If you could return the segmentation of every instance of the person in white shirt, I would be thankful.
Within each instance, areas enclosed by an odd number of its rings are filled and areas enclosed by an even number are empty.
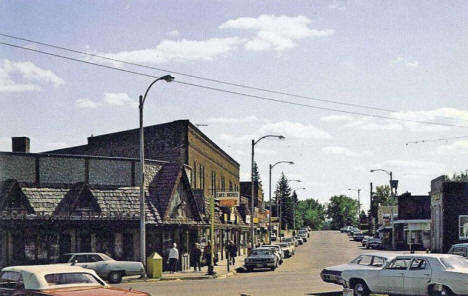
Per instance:
[[[179,259],[179,252],[177,248],[177,244],[175,243],[173,243],[173,247],[170,249],[169,254],[169,261],[170,271],[171,273],[175,273],[177,269],[177,263]]]

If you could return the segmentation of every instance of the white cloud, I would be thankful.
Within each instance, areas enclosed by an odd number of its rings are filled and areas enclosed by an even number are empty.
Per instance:
[[[172,37],[178,37],[180,35],[179,31],[175,30],[173,30],[169,32],[166,34]]]
[[[440,146],[436,149],[437,154],[448,155],[460,154],[464,154],[468,153],[468,140],[463,140],[461,141],[457,141],[453,143],[449,144],[445,144]]]
[[[363,118],[361,119],[357,119],[347,124],[346,123],[346,127],[357,127],[363,130],[372,131],[382,130],[395,131],[403,130],[404,127],[400,124],[394,121],[390,120],[379,120],[368,118]]]
[[[101,104],[98,102],[96,102],[86,98],[82,98],[84,99],[79,99],[75,101],[75,105],[79,108],[92,109],[94,109],[100,106]]]
[[[394,112],[390,114],[392,118],[402,119],[422,121],[439,122],[463,126],[468,126],[468,111],[447,107],[437,109],[422,111]],[[405,124],[411,131],[418,132],[437,132],[446,131],[451,128],[447,126],[425,124],[413,122],[405,122]]]
[[[301,123],[297,122],[285,121],[280,121],[282,122],[268,123],[264,125],[258,130],[256,134],[260,135],[271,134],[282,135],[286,137],[286,139],[290,138],[295,139],[330,139],[331,135],[326,131],[311,125],[305,125]]]
[[[398,174],[423,174],[435,172],[438,174],[442,174],[446,172],[445,166],[441,163],[428,161],[408,160],[389,160],[373,165],[372,168],[385,168],[388,170],[398,172]]]
[[[409,68],[414,69],[418,67],[419,65],[419,61],[415,60],[410,60],[409,58],[403,57],[399,55],[392,59],[390,62],[391,65],[403,65]]]
[[[346,147],[338,146],[328,146],[322,148],[321,151],[325,153],[332,154],[336,154],[343,155],[349,157],[357,157],[370,156],[373,154],[369,151],[356,152]]]
[[[261,15],[257,18],[247,17],[242,17],[235,19],[231,19],[219,26],[220,29],[228,29],[251,30],[255,31],[256,35],[251,39],[245,43],[245,49],[255,51],[274,50],[280,53],[286,49],[290,49],[297,46],[296,41],[307,38],[318,37],[328,37],[336,32],[331,29],[320,30],[309,28],[311,20],[301,15],[295,17],[268,15]]]
[[[101,107],[105,105],[118,106],[128,106],[134,108],[138,108],[138,102],[130,97],[127,93],[104,93],[102,100],[98,101],[94,101],[90,99],[86,98],[78,99],[75,102],[75,106],[79,108],[88,109],[95,109]]]
[[[250,135],[246,135],[238,136],[230,134],[226,134],[224,133],[219,136],[220,140],[228,144],[240,144],[247,143],[252,139],[256,136]]]
[[[345,9],[346,8],[342,5],[343,4],[337,1],[333,1],[332,3],[328,5],[328,8],[337,10],[344,11]]]
[[[0,66],[0,92],[14,92],[37,91],[41,91],[41,86],[30,82],[32,80],[39,82],[52,84],[52,86],[57,87],[64,84],[64,80],[57,76],[56,74],[49,70],[45,70],[35,65],[31,62],[13,62],[5,58]],[[18,82],[13,80],[11,76],[16,74],[22,77],[22,79],[28,82]]]
[[[11,138],[5,137],[0,137],[0,151],[11,151]]]
[[[211,117],[207,119],[208,124],[209,123],[216,124],[236,124],[247,123],[256,121],[260,121],[259,120],[256,116],[245,116],[247,117],[239,118],[217,117]]]
[[[330,115],[328,116],[324,116],[319,119],[322,121],[332,122],[343,121],[350,121],[354,119],[352,116],[348,115]]]
[[[126,93],[105,93],[104,95],[103,102],[104,102],[109,105],[125,106],[129,106],[134,108],[138,108],[138,102],[135,100],[130,98],[128,94]]]
[[[237,37],[231,37],[227,38],[213,38],[206,40],[181,40],[177,41],[169,40],[165,40],[160,43],[154,48],[145,49],[104,54],[106,57],[119,60],[123,60],[128,62],[139,63],[159,64],[163,63],[174,62],[199,61],[200,60],[209,61],[221,55],[226,54],[236,49],[241,44],[242,40]]]

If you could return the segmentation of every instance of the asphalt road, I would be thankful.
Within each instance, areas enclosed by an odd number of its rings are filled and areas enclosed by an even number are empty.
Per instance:
[[[298,247],[294,256],[288,259],[275,271],[259,271],[248,273],[238,273],[234,276],[223,279],[163,281],[159,282],[140,282],[117,285],[120,287],[149,292],[153,295],[166,295],[175,296],[216,295],[225,296],[246,294],[254,296],[267,295],[311,295],[330,296],[343,289],[339,286],[322,282],[319,273],[324,267],[348,262],[357,255],[366,251],[360,247],[361,243],[350,241],[346,234],[342,234],[336,231],[320,231],[312,232],[308,241],[305,245]]]

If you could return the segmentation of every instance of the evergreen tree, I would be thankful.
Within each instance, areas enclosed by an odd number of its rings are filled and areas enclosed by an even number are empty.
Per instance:
[[[258,170],[258,166],[256,162],[254,160],[253,171],[253,180],[254,182],[258,182],[258,183],[261,187],[262,183],[261,178]]]
[[[282,172],[281,177],[276,186],[275,195],[275,202],[277,201],[281,208],[282,215],[281,224],[281,229],[284,229],[284,225],[290,225],[290,220],[292,226],[292,213],[287,209],[291,207],[290,205],[291,191],[287,178]],[[288,208],[287,203],[289,206]]]

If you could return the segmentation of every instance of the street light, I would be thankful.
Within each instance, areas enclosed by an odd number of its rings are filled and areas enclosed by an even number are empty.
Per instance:
[[[295,231],[296,227],[296,214],[295,216],[296,209],[296,205],[297,205],[295,201],[294,200],[293,213],[293,231]],[[299,190],[306,190],[306,187],[299,187],[301,188],[294,189],[293,192],[297,192]],[[299,181],[300,183],[300,180]]]
[[[150,89],[157,81],[162,80],[169,82],[173,81],[174,77],[170,75],[165,75],[154,80],[148,87],[145,92],[144,96],[139,95],[139,133],[140,139],[139,143],[140,159],[140,219],[140,259],[143,265],[146,266],[146,240],[145,217],[145,203],[144,180],[144,139],[143,116],[143,110],[145,101],[148,93]]]
[[[360,195],[361,189],[359,188],[355,189],[353,188],[348,188],[348,191],[357,191],[358,195],[358,218],[360,215]]]
[[[286,163],[292,165],[295,163],[292,161],[279,161],[272,165],[271,163],[269,166],[269,209],[270,213],[269,218],[269,241],[271,245],[271,235],[272,231],[271,224],[272,208],[271,191],[271,183],[272,169],[277,165],[282,163]],[[278,202],[276,199],[276,211],[278,211]]]
[[[393,201],[395,200],[395,196],[397,191],[398,184],[398,180],[393,180],[393,176],[391,171],[389,171],[382,169],[371,169],[370,172],[372,173],[377,171],[381,171],[384,172],[388,174],[390,178],[390,185],[392,200]],[[392,232],[392,247],[394,250],[396,245],[395,234],[395,230],[393,222],[393,207],[391,212]],[[395,191],[393,191],[393,188],[395,188]]]
[[[285,137],[281,135],[267,135],[260,137],[258,140],[252,139],[251,144],[251,222],[250,220],[251,226],[251,247],[254,248],[254,225],[253,221],[255,208],[254,205],[254,191],[255,193],[254,186],[254,153],[255,145],[262,140],[269,137],[276,138],[281,139],[279,140],[285,139]]]

